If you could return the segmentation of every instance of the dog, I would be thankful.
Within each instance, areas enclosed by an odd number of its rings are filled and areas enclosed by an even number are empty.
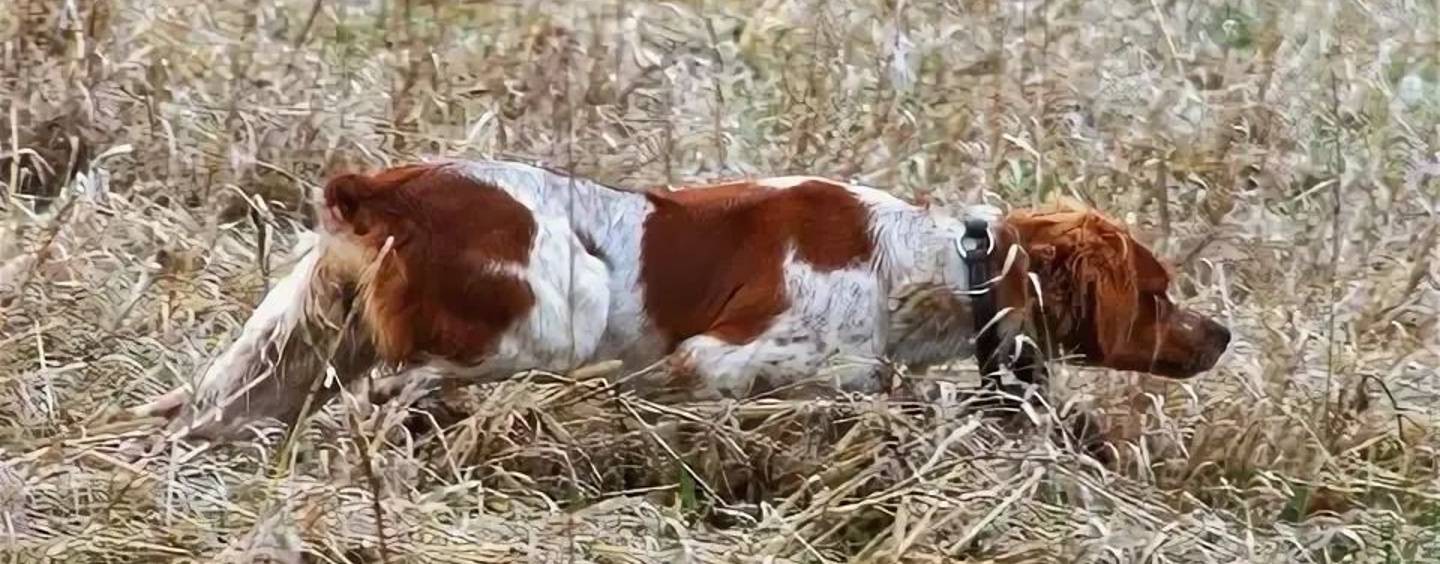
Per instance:
[[[135,415],[168,417],[191,437],[221,438],[266,418],[292,423],[374,368],[464,382],[496,381],[530,369],[565,373],[597,360],[614,359],[648,376],[631,381],[632,390],[660,389],[691,399],[756,397],[823,387],[862,392],[883,390],[894,365],[920,371],[937,364],[974,357],[991,386],[1006,369],[1027,383],[1044,383],[1044,361],[1072,353],[1079,364],[1186,379],[1211,369],[1229,345],[1229,329],[1168,299],[1168,269],[1120,224],[1078,203],[1004,213],[995,206],[920,207],[878,189],[815,177],[760,178],[678,189],[628,190],[532,165],[505,161],[449,161],[398,166],[370,174],[340,174],[325,185],[316,229],[301,239],[294,268],[265,297],[232,345],[211,365],[192,390],[184,386],[132,410]]]

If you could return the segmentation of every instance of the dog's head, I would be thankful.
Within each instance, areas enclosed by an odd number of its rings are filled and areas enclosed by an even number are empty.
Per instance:
[[[1201,314],[1176,305],[1167,295],[1171,277],[1165,266],[1122,225],[1074,201],[1063,201],[1043,210],[1015,210],[1007,216],[1006,223],[1016,229],[1030,259],[1030,268],[1040,279],[1043,320],[1050,340],[1068,351],[1079,354],[1081,364],[1154,374],[1172,378],[1189,378],[1212,368],[1231,342],[1227,327]]]

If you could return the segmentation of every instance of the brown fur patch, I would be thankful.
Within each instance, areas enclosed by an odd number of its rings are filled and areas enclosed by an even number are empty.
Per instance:
[[[1158,264],[1148,250],[1133,239],[1124,227],[1094,211],[1067,204],[1052,210],[1011,212],[1006,222],[1016,229],[1036,255],[1051,259],[1038,266],[1043,281],[1060,283],[1047,284],[1044,295],[1049,307],[1075,317],[1092,317],[1090,325],[1082,328],[1095,333],[1080,339],[1100,349],[1086,352],[1102,355],[1105,350],[1116,348],[1131,330],[1133,313],[1140,307],[1139,288],[1143,285],[1152,291],[1157,287],[1162,294],[1169,283],[1163,268],[1159,268],[1160,279],[1142,279],[1134,264],[1137,253],[1149,256],[1147,263]],[[1154,277],[1157,273],[1152,270],[1144,273]]]
[[[656,208],[644,224],[641,275],[646,310],[673,349],[681,340],[704,333],[733,344],[745,343],[759,335],[787,306],[782,268],[789,248],[794,248],[797,258],[820,271],[831,271],[869,260],[874,250],[868,231],[867,209],[843,186],[819,181],[808,181],[789,188],[771,190],[745,181],[649,195]]]
[[[535,299],[529,284],[512,273],[525,268],[538,226],[529,210],[498,188],[446,171],[442,165],[413,165],[386,170],[371,176],[349,174],[336,177],[325,188],[327,212],[374,253],[393,237],[392,249],[368,290],[366,317],[382,356],[389,362],[403,362],[422,352],[458,361],[475,360],[492,351],[500,335],[533,307]]]
[[[1005,221],[1017,231],[1032,259],[1032,267],[1041,279],[1045,313],[1043,321],[1055,333],[1050,336],[1061,345],[1081,352],[1090,364],[1184,378],[1209,367],[1229,342],[1228,330],[1214,322],[1179,309],[1166,294],[1172,276],[1153,252],[1134,238],[1125,226],[1082,204],[1064,200],[1048,209],[1012,211]]]

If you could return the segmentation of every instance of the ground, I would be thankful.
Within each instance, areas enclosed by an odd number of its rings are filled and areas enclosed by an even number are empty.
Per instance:
[[[1440,10],[1434,2],[1214,0],[955,2],[767,0],[763,2],[291,0],[19,0],[0,15],[0,545],[14,560],[775,562],[898,561],[1408,562],[1440,559],[1440,265]],[[838,402],[660,405],[597,391],[603,381],[538,377],[450,395],[434,420],[398,405],[367,411],[339,401],[289,435],[276,431],[233,445],[157,444],[158,425],[121,412],[203,371],[286,267],[289,245],[310,218],[307,201],[329,172],[432,157],[521,157],[635,188],[752,175],[816,174],[857,181],[919,199],[1026,206],[1061,193],[1093,202],[1129,223],[1177,269],[1176,299],[1218,316],[1234,329],[1235,343],[1216,369],[1187,383],[1060,366],[1053,400],[1098,413],[1120,458],[1108,468],[1046,440],[1046,423],[1002,427],[941,402],[915,410],[877,396]],[[961,363],[930,375],[972,381],[973,365]]]

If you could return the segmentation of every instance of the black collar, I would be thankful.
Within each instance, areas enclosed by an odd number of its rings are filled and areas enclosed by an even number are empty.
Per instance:
[[[1000,384],[1000,363],[999,352],[1000,340],[997,327],[986,327],[997,313],[997,303],[993,290],[991,260],[995,247],[989,222],[978,218],[965,219],[965,233],[960,243],[967,279],[967,292],[970,296],[975,346],[975,358],[984,384]]]

